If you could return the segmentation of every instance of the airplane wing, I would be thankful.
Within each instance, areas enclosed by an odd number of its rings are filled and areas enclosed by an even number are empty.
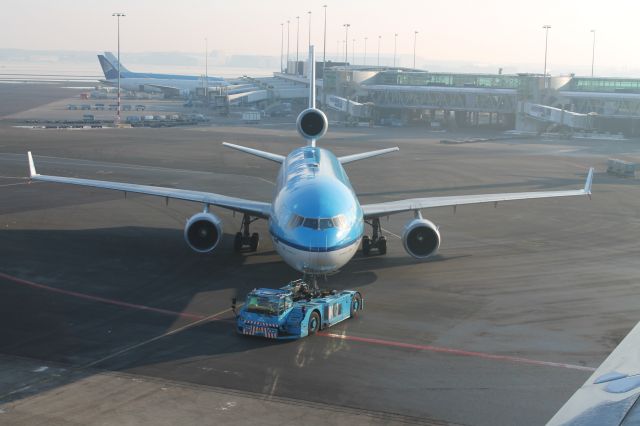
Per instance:
[[[640,393],[640,323],[638,323],[585,383],[564,405],[547,424],[547,426],[567,426],[634,425],[640,424],[640,404],[638,400]]]
[[[576,190],[548,191],[488,194],[436,197],[418,198],[396,201],[362,205],[365,219],[391,215],[402,212],[411,211],[417,211],[425,208],[494,202],[495,203],[505,201],[528,199],[561,197],[585,195],[591,195],[591,188],[594,169],[591,168],[587,176],[584,188]]]
[[[143,85],[146,86],[161,90],[165,95],[170,96],[179,96],[181,93],[181,89],[177,87],[163,85],[155,84],[147,84],[149,83]]]
[[[213,205],[244,213],[261,218],[268,219],[270,215],[271,203],[261,202],[226,196],[214,193],[170,188],[127,183],[54,176],[40,175],[36,171],[32,155],[29,150],[28,155],[30,174],[30,178],[35,181],[41,181],[67,184],[122,191],[150,195],[196,202]]]

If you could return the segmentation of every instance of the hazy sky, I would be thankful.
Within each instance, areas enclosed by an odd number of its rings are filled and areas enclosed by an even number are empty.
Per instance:
[[[596,29],[596,65],[625,69],[640,68],[640,55],[636,54],[640,31],[640,1],[550,0],[517,1],[513,0],[393,0],[328,0],[324,1],[292,0],[240,0],[236,1],[200,0],[109,0],[3,0],[3,12],[0,16],[0,48],[54,49],[100,51],[116,49],[116,21],[110,14],[120,10],[128,15],[121,20],[122,52],[167,51],[197,52],[204,49],[204,38],[208,37],[210,49],[233,54],[253,54],[280,55],[281,23],[290,20],[290,51],[295,55],[296,33],[296,16],[300,16],[300,53],[306,49],[308,35],[308,11],[312,11],[312,40],[322,52],[323,4],[327,4],[327,51],[335,55],[337,41],[344,40],[344,23],[351,23],[349,49],[356,38],[356,52],[362,55],[364,37],[368,37],[369,64],[374,62],[378,36],[382,36],[382,53],[392,54],[394,33],[398,33],[397,44],[398,54],[406,56],[401,65],[410,66],[408,58],[413,53],[413,32],[417,29],[417,55],[426,65],[430,61],[469,61],[494,65],[527,64],[542,69],[544,54],[544,24],[550,24],[548,61],[551,72],[560,67],[589,68],[591,63],[592,29]]]

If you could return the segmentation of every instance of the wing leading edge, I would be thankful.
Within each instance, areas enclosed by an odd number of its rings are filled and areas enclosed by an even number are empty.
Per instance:
[[[177,199],[213,205],[267,219],[270,215],[271,203],[261,202],[226,196],[220,194],[205,192],[170,188],[127,183],[64,177],[44,175],[37,174],[31,152],[29,150],[28,155],[30,174],[30,178],[35,181],[51,182],[122,191],[163,197],[173,199]]]
[[[576,190],[551,191],[487,194],[438,197],[418,198],[396,201],[362,205],[365,218],[370,218],[394,214],[402,212],[419,210],[424,208],[461,205],[529,199],[562,197],[586,195],[590,196],[593,177],[594,169],[590,168],[586,180],[584,188]]]

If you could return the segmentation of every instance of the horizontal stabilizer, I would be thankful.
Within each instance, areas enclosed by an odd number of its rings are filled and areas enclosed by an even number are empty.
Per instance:
[[[356,154],[340,157],[338,159],[341,164],[345,164],[364,159],[372,157],[381,155],[399,150],[398,146],[397,147],[390,148],[379,150],[366,152],[364,153]]]
[[[28,151],[28,158],[30,173],[30,177],[32,177],[37,176],[37,175],[33,159],[31,151]]]
[[[238,145],[225,142],[223,142],[222,145],[244,152],[262,158],[279,163],[284,163],[285,157],[281,155],[270,153],[263,151]]]

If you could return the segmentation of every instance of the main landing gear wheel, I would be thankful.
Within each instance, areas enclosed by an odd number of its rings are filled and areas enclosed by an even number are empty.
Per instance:
[[[319,314],[315,311],[311,314],[308,325],[308,335],[312,335],[316,333],[319,330],[320,326],[320,318]]]
[[[251,235],[250,242],[250,248],[252,252],[253,252],[257,251],[259,244],[259,235],[258,233],[254,233]]]
[[[370,255],[371,245],[371,241],[369,237],[370,236],[363,236],[362,241],[362,247],[363,253],[365,256],[369,256]]]
[[[241,229],[241,231],[235,234],[234,243],[234,252],[242,252],[245,248],[249,251],[254,252],[258,250],[259,242],[260,238],[258,233],[250,234],[250,224],[259,218],[251,218],[248,214],[244,214]]]
[[[234,242],[234,251],[236,252],[240,252],[242,249],[242,234],[241,232],[237,232],[235,235]]]
[[[362,241],[362,245],[363,255],[367,256],[371,255],[371,250],[377,250],[379,255],[385,255],[387,252],[387,242],[386,237],[382,235],[382,230],[379,218],[375,218],[370,221],[372,222],[366,222],[373,227],[372,228],[373,232],[371,237],[367,236],[363,236]]]
[[[350,314],[352,318],[356,316],[357,316],[357,312],[362,309],[362,299],[361,294],[357,293],[353,296],[351,304]]]

